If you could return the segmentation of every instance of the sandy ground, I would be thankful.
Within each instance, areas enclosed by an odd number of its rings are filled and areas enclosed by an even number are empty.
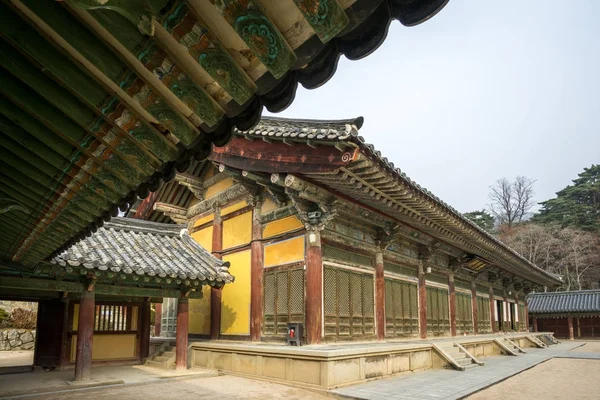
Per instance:
[[[591,341],[586,343],[582,346],[577,348],[570,351],[571,353],[584,352],[600,352],[600,341]]]
[[[16,366],[33,365],[33,351],[0,351],[0,367],[12,366]]]
[[[201,399],[222,400],[229,399],[250,400],[254,399],[277,400],[285,399],[296,400],[323,400],[331,398],[313,392],[277,384],[231,376],[219,376],[221,377],[204,378],[170,382],[151,383],[140,385],[122,387],[104,388],[67,393],[60,393],[31,397],[31,399],[58,400],[92,399],[97,400],[124,400],[179,399]]]
[[[552,359],[480,392],[468,397],[469,400],[507,399],[515,400],[528,399],[561,400],[565,399],[596,400],[600,399],[600,360],[568,359],[558,359]]]

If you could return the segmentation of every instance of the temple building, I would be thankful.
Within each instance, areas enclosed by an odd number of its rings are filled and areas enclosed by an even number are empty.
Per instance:
[[[549,331],[554,333],[556,337],[570,340],[596,338],[600,337],[600,289],[562,292],[550,292],[532,293],[527,296],[527,300],[532,326],[534,332]]]
[[[528,330],[528,314],[525,295],[535,288],[552,287],[560,282],[475,225],[434,195],[414,182],[358,134],[364,119],[325,121],[264,118],[257,126],[247,131],[235,131],[234,138],[223,147],[215,147],[208,161],[197,163],[131,210],[136,218],[165,222],[187,223],[191,237],[215,256],[231,264],[230,271],[236,280],[222,289],[205,287],[202,299],[190,299],[190,336],[198,338],[275,341],[284,341],[290,321],[303,323],[305,343],[398,338],[423,338],[490,333],[501,331],[523,332]],[[173,330],[168,311],[163,308],[162,335],[168,337]]]
[[[178,368],[187,368],[188,300],[201,297],[203,287],[219,288],[235,279],[228,272],[229,264],[212,256],[190,237],[185,226],[149,222],[124,218],[114,218],[90,237],[57,254],[37,267],[34,277],[14,267],[0,276],[0,287],[3,298],[15,300],[30,300],[38,302],[38,314],[34,361],[34,365],[62,369],[75,365],[75,380],[88,380],[92,363],[123,362],[142,362],[149,354],[151,302],[160,304],[164,298],[178,298],[175,316],[178,329],[177,343],[182,351],[177,353],[176,361]]]

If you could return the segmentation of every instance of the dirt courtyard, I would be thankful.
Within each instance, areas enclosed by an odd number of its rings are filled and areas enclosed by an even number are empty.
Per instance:
[[[220,376],[218,377],[193,379],[167,382],[149,383],[138,385],[115,387],[65,393],[56,393],[23,398],[50,400],[73,400],[85,398],[97,400],[110,400],[121,399],[125,400],[178,399],[201,399],[264,400],[278,400],[282,399],[299,400],[323,400],[331,398],[310,391],[262,381],[232,376]]]
[[[600,396],[600,360],[554,358],[491,387],[468,397],[469,400],[509,399],[533,399],[556,400],[568,399],[589,400],[598,400]],[[593,351],[590,347],[586,350],[580,350],[580,352]],[[600,347],[600,343],[595,343],[596,346]]]

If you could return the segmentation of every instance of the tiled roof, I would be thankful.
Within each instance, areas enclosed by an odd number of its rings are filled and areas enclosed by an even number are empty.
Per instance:
[[[217,259],[191,238],[183,225],[163,224],[127,218],[114,218],[90,237],[77,243],[50,260],[51,263],[66,266],[82,266],[88,269],[96,269],[103,271],[122,272],[126,274],[133,274],[196,280],[211,286],[220,286],[235,279],[228,273],[229,263]]]
[[[281,139],[288,139],[301,142],[308,140],[331,142],[346,140],[357,134],[357,130],[361,128],[364,121],[363,117],[359,117],[354,119],[340,120],[315,120],[293,119],[270,117],[263,117],[259,123],[252,129],[245,131],[240,131],[236,129],[234,133],[250,138]]]
[[[291,144],[295,143],[333,145],[342,142],[354,147],[358,147],[363,153],[380,166],[401,185],[406,187],[415,194],[415,198],[428,209],[435,209],[434,214],[443,213],[448,221],[461,226],[461,235],[465,235],[487,242],[512,258],[518,259],[518,264],[524,264],[535,271],[536,275],[541,276],[547,285],[558,284],[560,280],[530,262],[514,250],[466,218],[458,211],[428,190],[415,182],[371,144],[366,141],[364,137],[359,135],[358,131],[364,123],[364,117],[339,120],[314,120],[270,117],[263,117],[258,125],[253,129],[246,131],[235,131],[236,135],[245,137],[249,139],[278,140]]]
[[[585,290],[581,291],[561,292],[532,293],[527,297],[529,313],[535,314],[568,313],[568,312],[579,313],[596,313],[600,314],[600,290]]]

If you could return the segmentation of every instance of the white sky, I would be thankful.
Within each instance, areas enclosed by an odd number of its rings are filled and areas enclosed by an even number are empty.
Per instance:
[[[361,115],[366,119],[360,133],[413,179],[463,213],[488,206],[489,187],[498,178],[523,175],[536,180],[536,201],[546,200],[568,184],[586,167],[600,162],[600,0],[505,0],[451,0],[444,10],[431,20],[417,27],[406,28],[396,21],[392,23],[387,39],[377,51],[363,60],[353,62],[341,58],[334,78],[317,90],[309,91],[299,87],[294,104],[276,116],[324,119],[352,118]]]

